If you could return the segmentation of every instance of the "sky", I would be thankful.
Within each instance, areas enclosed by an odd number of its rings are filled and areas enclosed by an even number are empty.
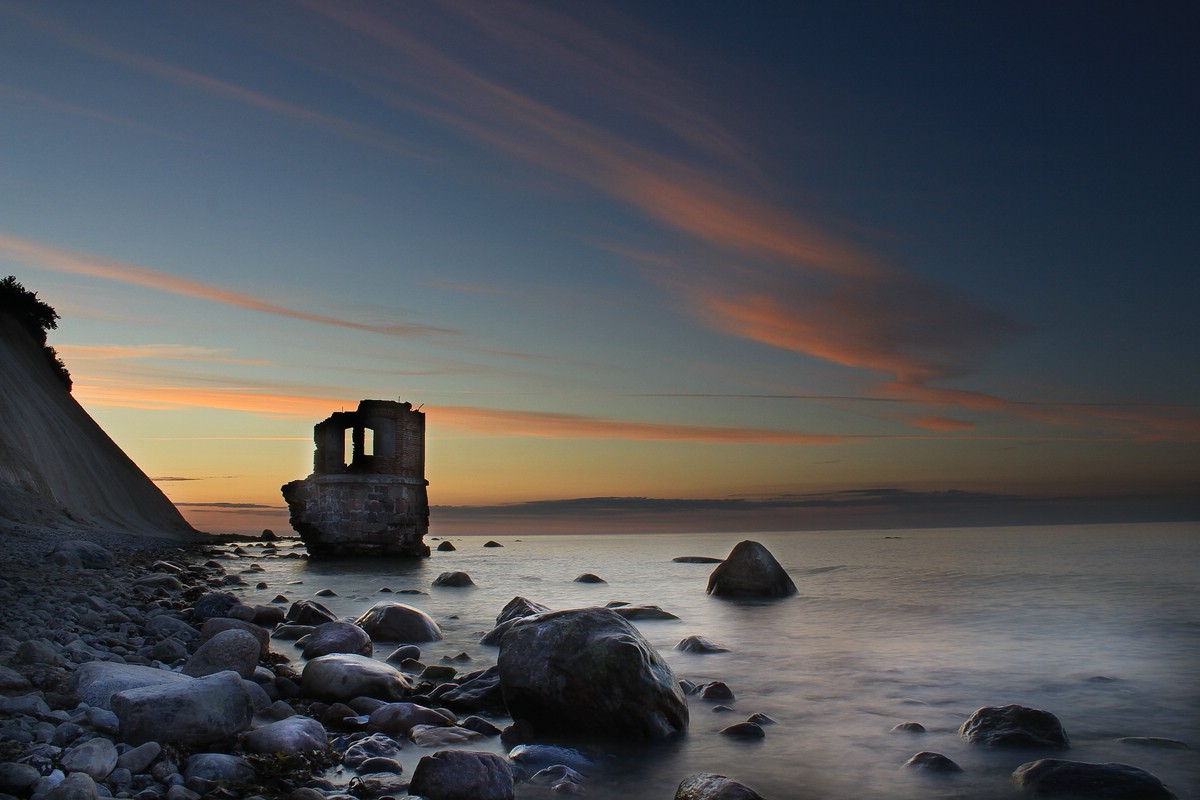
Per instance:
[[[75,398],[202,531],[288,529],[280,485],[312,471],[313,424],[366,398],[410,401],[426,414],[431,533],[772,530],[1200,518],[1200,223],[1200,63],[1188,4],[1115,2],[425,2],[32,2],[0,0],[0,274],[13,274],[62,315],[50,338],[73,375]]]

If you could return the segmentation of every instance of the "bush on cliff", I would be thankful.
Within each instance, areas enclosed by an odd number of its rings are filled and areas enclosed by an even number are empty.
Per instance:
[[[72,380],[65,365],[53,347],[47,344],[47,332],[57,328],[58,314],[54,308],[38,298],[37,294],[26,289],[15,277],[10,275],[0,280],[0,313],[6,313],[12,316],[40,345],[55,371],[70,392]]]

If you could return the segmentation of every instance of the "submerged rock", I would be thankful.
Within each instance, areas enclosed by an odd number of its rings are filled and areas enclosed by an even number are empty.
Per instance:
[[[729,649],[714,643],[701,636],[688,636],[682,640],[677,644],[675,649],[686,652],[707,654],[714,653],[729,652]]]
[[[746,540],[737,544],[726,559],[711,573],[707,588],[708,593],[717,596],[751,596],[782,597],[796,594],[797,589],[792,579],[768,550],[758,542]]]
[[[450,571],[441,573],[431,584],[436,587],[471,587],[476,585],[467,572],[460,571]]]
[[[376,698],[389,701],[401,700],[413,687],[406,676],[389,664],[359,654],[330,654],[308,661],[301,674],[301,686],[305,695],[332,702],[345,702],[361,696]]]
[[[959,729],[960,734],[968,743],[992,746],[1047,747],[1069,747],[1069,741],[1066,733],[1056,716],[1046,711],[1013,704],[1000,707],[981,707]]]
[[[336,621],[318,625],[304,642],[303,657],[310,659],[335,653],[354,654],[369,656],[373,653],[373,644],[367,632],[357,625],[348,622]]]
[[[959,765],[947,757],[939,753],[926,751],[922,751],[915,754],[904,763],[903,767],[909,769],[932,773],[958,773],[963,771]]]
[[[687,730],[688,707],[669,666],[637,629],[611,609],[587,608],[546,613],[516,621],[502,639],[497,665],[504,700],[512,717],[529,721],[539,733],[550,733],[630,739],[661,739]]]
[[[1012,774],[1014,783],[1025,792],[1036,796],[1065,794],[1077,799],[1084,798],[1099,800],[1175,800],[1175,795],[1155,776],[1139,768],[1119,763],[1098,764],[1054,759],[1044,759],[1020,765]]]
[[[443,541],[437,546],[436,550],[444,552],[456,551],[457,548],[451,542],[447,540],[448,541]]]

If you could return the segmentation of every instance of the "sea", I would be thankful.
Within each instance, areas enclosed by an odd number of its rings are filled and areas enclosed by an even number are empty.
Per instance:
[[[226,549],[226,568],[248,580],[247,602],[316,599],[340,616],[355,617],[380,600],[404,602],[428,612],[442,628],[444,640],[420,645],[427,665],[467,653],[463,671],[494,665],[498,650],[478,644],[508,600],[520,595],[555,609],[603,605],[615,601],[659,606],[679,619],[634,623],[682,681],[727,683],[735,697],[722,705],[691,695],[687,735],[656,744],[620,742],[588,746],[586,797],[670,800],[683,777],[712,772],[740,780],[766,798],[993,799],[1017,797],[1010,775],[1019,764],[1045,757],[1136,765],[1163,780],[1181,800],[1200,799],[1200,523],[1158,523],[1072,526],[694,534],[447,536],[456,549],[419,560],[309,560],[285,556],[300,544],[283,541],[276,557],[259,546]],[[763,543],[794,579],[799,594],[784,599],[732,599],[709,596],[705,589],[714,564],[675,562],[685,556],[723,557],[741,540]],[[1033,706],[1057,715],[1071,740],[1067,751],[987,748],[963,742],[956,730],[979,707],[1010,704]],[[920,750],[942,753],[963,768],[957,775],[927,775],[901,766]],[[753,714],[774,719],[757,742],[732,739],[718,731]],[[681,639],[701,635],[729,652],[696,655],[675,649]],[[434,578],[446,571],[467,571],[475,587],[433,588]],[[407,743],[400,759],[409,775],[426,751]],[[1131,736],[1170,739],[1191,747],[1122,742]],[[504,754],[509,749],[496,738],[465,746]],[[272,648],[303,665],[293,643],[275,640]],[[547,797],[544,787],[520,783],[518,798]],[[925,733],[892,732],[904,722],[921,723]],[[594,573],[606,583],[575,582],[581,573]]]

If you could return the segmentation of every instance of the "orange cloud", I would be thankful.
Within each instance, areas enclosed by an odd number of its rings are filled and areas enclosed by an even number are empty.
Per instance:
[[[256,297],[192,280],[128,262],[69,250],[0,232],[0,252],[12,259],[54,271],[100,278],[260,312],[316,323],[388,335],[441,334],[455,333],[449,329],[409,324],[371,324],[307,312],[278,305]]]
[[[971,430],[975,428],[975,424],[965,421],[942,416],[926,416],[910,420],[913,426],[929,431],[946,433],[964,430]]]
[[[227,351],[213,348],[168,344],[130,345],[87,345],[59,344],[54,348],[64,359],[87,358],[103,360],[126,359],[160,359],[209,362],[261,366],[270,363],[262,360],[239,359],[229,358],[224,355]]]

